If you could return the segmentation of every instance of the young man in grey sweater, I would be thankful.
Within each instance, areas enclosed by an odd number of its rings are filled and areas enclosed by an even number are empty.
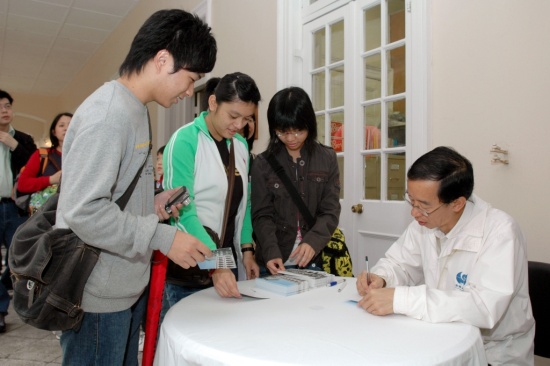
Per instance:
[[[65,139],[63,150],[63,181],[57,214],[57,227],[70,227],[84,242],[102,249],[99,260],[86,284],[82,306],[85,312],[80,331],[66,330],[61,337],[64,365],[137,365],[139,326],[146,307],[146,298],[142,295],[149,281],[151,255],[153,250],[159,250],[184,268],[190,268],[213,253],[195,237],[158,222],[169,217],[163,207],[174,190],[164,192],[154,197],[154,185],[152,156],[148,155],[151,141],[146,104],[153,101],[167,108],[194,92],[194,82],[213,69],[216,59],[217,45],[209,27],[197,17],[182,10],[159,10],[145,22],[133,40],[130,50],[119,71],[120,77],[101,86],[81,104],[75,113]],[[122,212],[115,202],[127,189],[146,158],[147,160],[131,198]]]

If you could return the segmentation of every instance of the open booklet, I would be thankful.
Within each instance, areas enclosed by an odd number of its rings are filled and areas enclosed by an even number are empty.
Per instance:
[[[272,292],[286,296],[299,293],[320,287],[329,286],[334,280],[334,276],[323,271],[319,271],[303,269],[286,269],[288,270],[278,272],[277,274],[255,279],[255,287],[267,291]]]

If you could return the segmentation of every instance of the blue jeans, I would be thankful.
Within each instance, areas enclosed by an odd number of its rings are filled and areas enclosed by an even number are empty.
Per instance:
[[[189,288],[173,284],[167,282],[165,284],[162,301],[162,306],[159,321],[159,329],[166,314],[169,309],[173,306],[180,300],[203,289],[200,288]]]
[[[19,211],[14,202],[4,202],[0,203],[0,244],[4,243],[7,249],[9,249],[12,239],[16,230],[21,224],[25,222],[28,216],[20,216]],[[8,309],[10,300],[5,284],[10,280],[9,275],[8,256],[6,251],[6,268],[2,276],[2,280],[0,283],[0,313],[6,313]]]
[[[106,313],[85,313],[79,331],[63,331],[60,341],[63,355],[62,360],[63,365],[95,366],[112,365],[138,366],[138,348],[140,324],[146,311],[147,297],[144,293],[137,302],[129,309],[118,312]]]
[[[182,299],[204,289],[205,288],[190,288],[166,282],[165,285],[163,294],[162,305],[159,321],[159,331],[163,320],[168,310],[178,302]],[[238,270],[236,269],[232,269],[235,278],[238,278]]]

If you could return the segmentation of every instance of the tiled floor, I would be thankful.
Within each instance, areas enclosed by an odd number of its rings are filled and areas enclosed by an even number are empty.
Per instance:
[[[0,334],[0,364],[3,366],[32,366],[61,365],[61,349],[59,343],[54,334],[50,331],[41,330],[25,324],[22,322],[13,310],[10,304],[9,314],[5,317],[7,329],[6,333]]]
[[[13,310],[10,303],[9,313],[6,317],[6,321],[7,329],[6,333],[0,334],[0,365],[5,366],[46,366],[61,365],[61,357],[62,355],[59,341],[52,332],[38,329],[23,323]],[[141,365],[142,352],[138,354],[138,359]]]

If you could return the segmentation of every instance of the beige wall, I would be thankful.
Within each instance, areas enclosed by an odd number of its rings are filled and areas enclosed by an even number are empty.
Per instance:
[[[550,176],[550,156],[547,149],[550,145],[549,113],[546,109],[550,82],[550,49],[548,45],[550,1],[538,0],[528,2],[488,0],[484,1],[433,1],[433,41],[431,110],[432,116],[432,146],[450,145],[466,155],[473,163],[476,179],[475,192],[495,206],[509,213],[518,220],[527,239],[529,260],[550,262],[550,242],[546,228],[549,223],[550,193],[547,186]],[[509,150],[509,165],[492,165],[489,151],[494,142]]]
[[[55,97],[46,97],[27,94],[13,93],[8,90],[14,99],[13,108],[14,114],[13,127],[29,134],[34,138],[35,142],[38,146],[44,146],[47,138],[49,141],[49,128],[55,116],[62,111],[59,105],[59,98]],[[72,112],[72,110],[67,110],[67,112]]]
[[[256,81],[262,97],[259,107],[259,137],[254,146],[254,152],[262,152],[267,145],[268,135],[266,112],[269,101],[276,91],[277,25],[277,0],[236,0],[226,1],[214,0],[212,6],[212,25],[214,34],[218,43],[218,61],[211,75],[220,76],[237,71],[248,74]]]

